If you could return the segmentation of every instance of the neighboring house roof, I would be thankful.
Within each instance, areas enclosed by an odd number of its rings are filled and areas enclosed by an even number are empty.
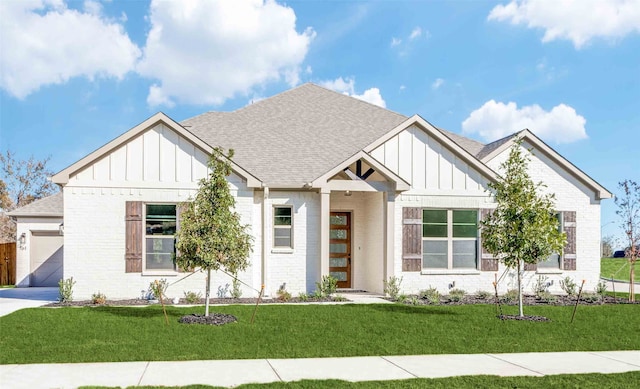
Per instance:
[[[35,201],[27,205],[8,212],[8,215],[14,217],[63,217],[63,195],[61,191],[55,194]]]

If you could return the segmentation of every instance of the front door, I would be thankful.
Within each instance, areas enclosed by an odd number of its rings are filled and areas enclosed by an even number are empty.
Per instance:
[[[338,288],[351,288],[351,222],[351,214],[348,212],[331,212],[330,217],[330,275],[338,280],[337,284]]]

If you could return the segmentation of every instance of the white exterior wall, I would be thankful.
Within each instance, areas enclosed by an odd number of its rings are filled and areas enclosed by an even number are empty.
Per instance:
[[[404,293],[416,293],[423,289],[434,287],[445,294],[453,287],[462,289],[469,293],[480,291],[492,291],[495,278],[500,278],[498,286],[501,293],[516,287],[516,272],[506,270],[501,264],[497,273],[477,270],[424,270],[420,272],[402,272],[402,207],[413,207],[452,209],[471,209],[494,208],[496,205],[486,189],[488,181],[475,170],[417,127],[410,127],[374,150],[372,155],[390,169],[411,183],[412,189],[398,196],[395,203],[394,274],[402,279],[401,287]],[[544,181],[548,186],[548,191],[556,193],[558,211],[576,211],[577,223],[577,271],[569,271],[542,269],[537,272],[526,272],[524,287],[525,292],[530,292],[539,275],[548,277],[551,293],[561,293],[559,280],[570,275],[579,285],[582,279],[586,279],[585,290],[592,291],[598,282],[599,270],[600,209],[598,200],[594,199],[594,192],[546,157],[541,155],[533,157],[529,167],[530,174],[534,181]],[[508,156],[509,149],[489,162],[489,167],[497,171],[498,167]],[[525,144],[528,149],[532,146]]]
[[[541,152],[534,150],[529,166],[529,174],[534,182],[544,182],[548,187],[540,189],[547,193],[555,193],[556,211],[576,211],[576,271],[554,271],[550,269],[541,269],[536,272],[526,272],[525,289],[530,291],[539,274],[548,277],[553,283],[549,289],[556,294],[561,292],[559,280],[569,275],[578,285],[585,279],[584,291],[593,292],[599,280],[600,268],[600,200],[596,200],[594,191],[572,176]],[[497,171],[500,164],[507,160],[510,150],[506,150],[489,162],[489,166]],[[534,147],[526,142],[521,146],[525,152]]]
[[[267,265],[265,291],[268,296],[275,296],[278,289],[284,285],[286,290],[296,297],[300,292],[309,293],[315,290],[315,283],[320,279],[319,258],[320,251],[319,247],[320,203],[319,193],[304,191],[295,192],[271,191],[266,201],[267,213],[265,233],[266,257],[265,261]],[[273,208],[277,205],[291,205],[293,209],[293,237],[293,249],[273,249]],[[258,196],[262,196],[262,192],[257,192]]]
[[[31,231],[46,231],[59,232],[59,227],[63,220],[62,218],[52,218],[20,217],[17,220],[17,232],[16,255],[16,286],[21,287],[26,287],[30,286],[31,260]],[[25,244],[20,244],[19,238],[24,232],[25,236]]]
[[[93,293],[102,292],[109,298],[136,298],[156,279],[166,278],[171,285],[191,273],[144,271],[144,257],[142,273],[125,273],[125,201],[161,202],[174,203],[188,200],[197,191],[197,180],[205,176],[207,155],[166,127],[159,125],[106,156],[71,177],[64,189],[65,250],[64,255],[64,278],[72,276],[76,282],[73,296],[78,299],[89,299]],[[232,192],[236,198],[236,210],[241,216],[243,224],[254,225],[254,191],[247,188],[239,177],[232,175],[229,179]],[[183,291],[204,291],[204,273],[198,273],[170,286],[166,292],[169,297],[183,297]],[[250,259],[251,266],[239,276],[242,281],[255,286],[255,268],[260,266],[260,251],[254,251]],[[219,290],[231,289],[231,282],[229,277],[219,272],[212,277],[212,294],[214,298]],[[258,293],[243,286],[243,296],[254,296]]]

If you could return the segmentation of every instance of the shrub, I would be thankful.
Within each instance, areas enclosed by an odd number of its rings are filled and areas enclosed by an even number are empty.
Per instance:
[[[323,299],[325,297],[320,289],[316,289],[311,295],[312,298],[319,299]]]
[[[73,279],[73,277],[66,279],[62,279],[58,281],[59,289],[59,296],[58,298],[61,303],[69,302],[73,301],[73,287],[76,283]]]
[[[316,282],[317,291],[319,291],[322,297],[327,297],[336,292],[337,286],[337,279],[329,275],[326,275],[322,277],[321,283]]]
[[[596,294],[600,297],[601,301],[604,301],[607,289],[607,285],[606,282],[602,281],[599,281],[595,289]]]
[[[149,289],[152,293],[154,297],[154,299],[162,300],[166,297],[165,292],[168,286],[168,281],[165,279],[161,279],[159,280],[155,280],[149,284]]]
[[[239,299],[242,295],[241,285],[239,280],[235,277],[234,277],[232,282],[232,286],[231,297],[235,299]]]
[[[390,296],[391,300],[397,301],[400,291],[400,286],[402,282],[402,277],[398,278],[398,277],[393,276],[388,279],[388,281],[384,281],[384,293]]]
[[[343,296],[339,295],[334,295],[332,299],[333,301],[342,302],[348,301],[348,299]]]
[[[418,296],[412,295],[408,297],[407,297],[403,300],[405,304],[416,305],[421,305],[421,302]]]
[[[103,293],[100,292],[92,294],[91,300],[93,304],[101,305],[106,303],[106,297]]]
[[[519,294],[517,289],[509,289],[502,297],[502,301],[507,304],[512,303],[518,301],[518,296]]]
[[[557,296],[556,296],[545,290],[545,291],[540,292],[537,294],[537,298],[547,303],[553,303],[557,301]]]
[[[197,292],[187,291],[184,294],[185,301],[190,304],[195,304],[200,302],[201,296],[202,298],[201,292]]]
[[[307,293],[301,292],[300,294],[299,292],[298,298],[300,301],[305,302],[309,300],[309,297]]]
[[[602,297],[595,293],[585,292],[581,295],[581,300],[585,301],[586,302],[594,303],[600,301]]]
[[[548,277],[541,275],[539,275],[536,281],[533,286],[533,291],[536,297],[540,299],[541,299],[541,296],[545,295],[545,297],[547,292],[548,294]]]
[[[456,302],[457,302],[461,301],[466,294],[465,290],[459,289],[450,289],[448,297],[449,301]]]
[[[571,278],[567,276],[567,277],[560,281],[560,285],[563,291],[569,296],[575,296],[576,294],[576,289],[577,285],[576,284]]]
[[[487,291],[480,290],[476,292],[476,297],[481,300],[488,300],[492,295],[492,293]]]
[[[440,302],[440,294],[436,288],[432,287],[429,288],[424,290],[420,290],[420,298],[425,299],[431,304],[439,304]]]
[[[285,302],[289,301],[291,298],[291,294],[284,288],[284,284],[282,287],[278,289],[277,294],[277,300]]]

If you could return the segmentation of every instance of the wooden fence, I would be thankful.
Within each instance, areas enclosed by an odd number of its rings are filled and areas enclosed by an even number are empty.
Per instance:
[[[16,243],[14,242],[12,243],[4,243],[0,244],[0,285],[14,285],[16,281]]]

